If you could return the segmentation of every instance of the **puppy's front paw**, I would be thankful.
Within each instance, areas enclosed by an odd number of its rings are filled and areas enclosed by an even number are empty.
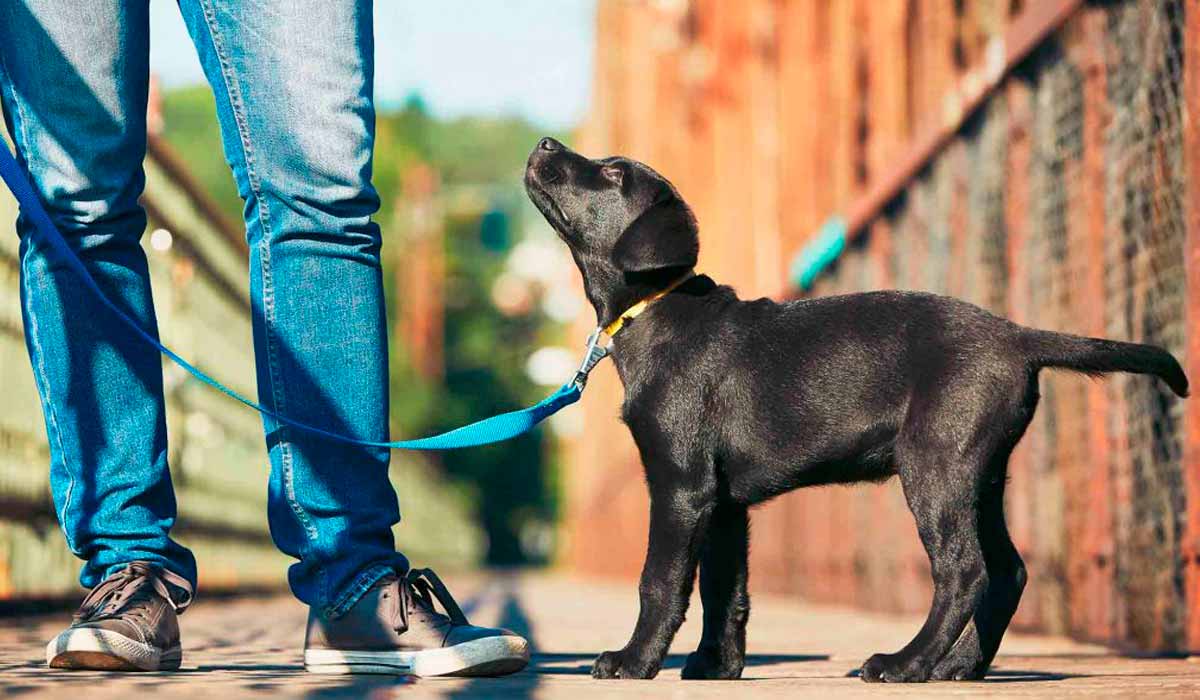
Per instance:
[[[930,671],[927,665],[921,659],[905,659],[896,654],[875,654],[866,661],[861,668],[861,678],[866,682],[909,683],[924,682],[928,680]]]
[[[743,670],[744,662],[742,658],[723,658],[720,650],[708,647],[702,647],[688,656],[681,675],[683,680],[732,680],[740,678]]]
[[[654,677],[659,669],[657,665],[638,663],[632,658],[632,654],[626,650],[603,652],[595,661],[592,668],[592,677],[599,679],[649,679]]]

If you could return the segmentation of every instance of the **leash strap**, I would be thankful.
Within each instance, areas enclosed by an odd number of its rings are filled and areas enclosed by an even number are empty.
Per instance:
[[[53,223],[29,180],[8,148],[0,142],[0,175],[18,201],[23,214],[28,217],[43,240],[80,279],[89,290],[137,336],[177,364],[198,380],[281,424],[330,439],[362,446],[414,450],[448,450],[490,444],[507,440],[527,432],[554,413],[579,400],[586,380],[586,372],[582,380],[578,376],[542,401],[528,408],[497,415],[447,432],[423,438],[397,441],[377,441],[354,438],[302,423],[277,413],[242,395],[197,368],[165,345],[107,297]]]

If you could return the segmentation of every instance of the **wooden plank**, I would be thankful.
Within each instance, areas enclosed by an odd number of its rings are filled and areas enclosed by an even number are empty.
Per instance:
[[[596,575],[636,577],[641,568],[648,528],[648,504],[640,462],[627,428],[616,418],[613,407],[619,404],[623,391],[611,365],[602,364],[589,380],[589,390],[578,405],[590,435],[570,446],[572,467],[568,473],[568,549],[564,556],[575,570]],[[635,33],[639,15],[646,8],[627,3],[610,0],[597,5],[597,44],[614,50],[597,52],[596,106],[584,134],[586,151],[620,151],[632,126],[625,111],[629,82],[645,80],[629,71],[628,52],[646,50]],[[590,330],[593,319],[584,319],[577,325],[575,337]]]
[[[908,109],[910,65],[908,59],[907,28],[910,6],[907,2],[872,3],[865,0],[859,8],[864,20],[866,84],[866,124],[865,143],[866,175],[869,180],[888,168],[893,157],[902,150],[909,137]],[[920,550],[913,521],[896,483],[864,489],[858,505],[868,511],[857,518],[862,530],[858,556],[866,568],[866,580],[860,583],[860,599],[870,608],[895,612],[904,610],[902,599],[897,593],[897,578],[905,568],[905,551]],[[873,224],[862,254],[866,257],[873,288],[888,288],[896,286],[892,268],[892,225],[885,218]],[[884,541],[897,542],[899,546],[876,547],[871,544]]]
[[[1024,247],[1028,245],[1028,216],[1030,196],[1028,175],[1030,167],[1031,149],[1030,137],[1032,96],[1028,84],[1011,80],[1005,86],[1009,120],[1008,177],[1005,196],[1005,217],[1008,228],[1008,254],[1009,266],[1008,317],[1018,323],[1027,324],[1032,314],[1029,298],[1028,279],[1029,271]],[[1006,511],[1013,540],[1032,573],[1039,563],[1031,553],[1036,539],[1036,527],[1030,494],[1032,476],[1029,440],[1022,440],[1014,450],[1009,466],[1009,483],[1006,493]],[[1036,603],[1037,595],[1030,585],[1014,619],[1016,626],[1033,627],[1039,618]]]
[[[1073,592],[1072,608],[1073,632],[1098,640],[1109,640],[1113,635],[1113,610],[1115,597],[1113,520],[1108,391],[1103,383],[1091,382],[1087,388],[1087,431],[1088,435],[1087,478],[1084,482],[1084,508],[1087,513],[1077,549],[1079,570],[1069,571]],[[1077,62],[1083,74],[1084,134],[1079,208],[1086,212],[1086,264],[1084,277],[1079,281],[1084,298],[1103,299],[1105,295],[1105,232],[1107,225],[1105,199],[1105,132],[1110,116],[1105,58],[1103,50],[1107,19],[1102,9],[1088,9],[1080,20],[1083,36],[1075,52]],[[1104,336],[1106,332],[1104,303],[1092,303],[1082,308],[1088,335]]]
[[[721,3],[711,5],[711,50],[716,63],[708,109],[712,117],[712,139],[707,146],[713,151],[714,165],[720,184],[712,193],[712,208],[708,218],[714,230],[701,243],[715,250],[709,268],[719,279],[736,280],[744,293],[753,295],[755,291],[753,212],[749,212],[755,175],[748,165],[753,156],[749,133],[752,127],[749,84],[750,80],[749,17],[752,6],[751,2]]]
[[[779,183],[779,115],[778,0],[756,0],[749,4],[748,27],[748,88],[750,128],[748,132],[751,182],[750,201],[751,224],[754,240],[753,254],[754,284],[755,294],[777,297],[783,293],[787,276],[787,262],[784,257],[779,222],[780,200]]]
[[[1185,123],[1185,151],[1187,155],[1188,189],[1187,231],[1186,246],[1188,343],[1186,353],[1186,366],[1193,385],[1200,380],[1200,126],[1195,122],[1200,116],[1200,14],[1195,3],[1189,3],[1185,12],[1184,61],[1184,111],[1191,121]],[[1184,537],[1185,573],[1185,597],[1188,611],[1187,628],[1187,643],[1190,649],[1200,649],[1200,401],[1194,398],[1188,402],[1185,416],[1183,468],[1187,507],[1187,530]]]

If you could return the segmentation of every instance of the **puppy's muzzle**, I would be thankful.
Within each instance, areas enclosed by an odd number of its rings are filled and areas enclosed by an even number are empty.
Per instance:
[[[564,172],[558,163],[565,148],[562,144],[553,138],[545,137],[540,140],[531,153],[527,162],[526,179],[543,186],[554,184],[564,178]]]

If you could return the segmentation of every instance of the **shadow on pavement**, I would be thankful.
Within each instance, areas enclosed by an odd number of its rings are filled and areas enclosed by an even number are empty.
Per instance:
[[[534,673],[553,675],[590,675],[592,662],[600,651],[588,653],[541,653],[534,656],[533,663],[530,670]],[[745,661],[746,668],[796,662],[816,662],[830,660],[829,655],[819,654],[747,654]],[[673,670],[682,669],[686,661],[687,654],[669,654],[664,661],[663,670]],[[545,667],[542,664],[580,661],[584,663],[575,666]]]
[[[940,685],[947,683],[1003,683],[1026,682],[1041,682],[1060,681],[1075,678],[1083,678],[1090,677],[1090,674],[1070,674],[1014,669],[990,669],[982,681],[934,681]],[[845,675],[849,678],[857,678],[861,676],[861,669],[854,669]]]
[[[1019,682],[1042,681],[1059,681],[1074,678],[1086,677],[1090,674],[1070,674],[1021,670],[990,670],[985,677],[985,682]]]
[[[503,584],[503,592],[504,600],[497,625],[515,632],[528,640],[532,657],[530,666],[521,672],[501,679],[481,678],[473,679],[466,685],[447,693],[447,697],[456,698],[494,697],[502,693],[504,697],[519,698],[530,698],[541,681],[537,667],[540,656],[539,646],[528,617],[522,607],[515,593],[517,577],[505,577]]]

